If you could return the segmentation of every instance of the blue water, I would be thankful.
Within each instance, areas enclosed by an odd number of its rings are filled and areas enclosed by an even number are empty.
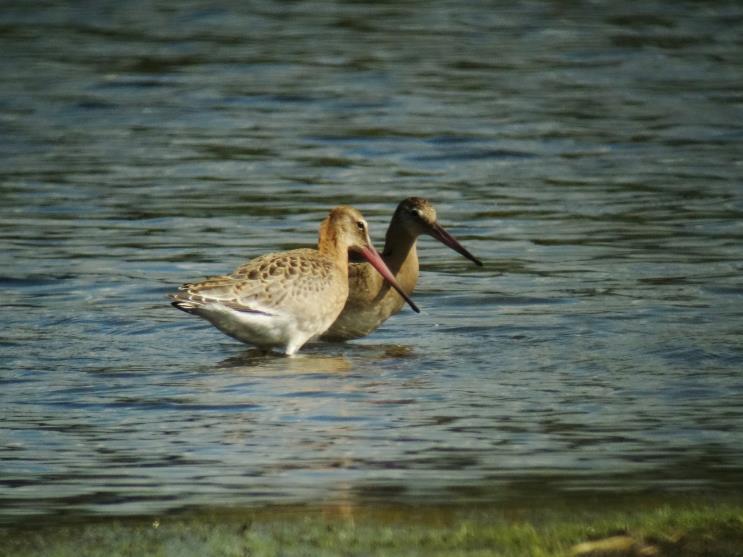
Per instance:
[[[403,4],[241,2],[171,2],[7,3],[0,14],[0,239],[0,291],[3,301],[0,343],[0,520],[46,517],[156,513],[197,506],[245,506],[297,502],[501,502],[604,493],[739,493],[743,485],[743,62],[743,8],[737,2],[615,4],[410,2]],[[169,306],[165,295],[182,282],[224,272],[263,252],[313,245],[321,218],[337,203],[353,204],[366,215],[379,248],[395,204],[408,195],[424,195],[438,208],[440,222],[486,264],[480,269],[428,237],[418,242],[423,271],[414,297],[423,314],[405,309],[371,336],[345,345],[310,344],[294,359],[264,357]]]

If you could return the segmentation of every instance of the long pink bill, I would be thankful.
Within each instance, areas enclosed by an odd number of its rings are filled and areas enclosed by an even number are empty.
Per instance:
[[[416,313],[420,313],[420,309],[403,290],[379,254],[373,246],[369,245],[361,250],[361,254],[382,276],[404,299]]]
[[[450,234],[442,227],[437,223],[433,223],[430,227],[430,235],[448,247],[454,250],[463,256],[472,261],[479,266],[483,265],[482,261],[477,258],[473,255],[465,248]]]

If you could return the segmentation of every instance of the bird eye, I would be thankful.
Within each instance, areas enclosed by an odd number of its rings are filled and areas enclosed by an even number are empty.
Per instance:
[[[364,221],[357,221],[356,225],[357,225],[358,230],[363,231],[365,230],[365,225]]]

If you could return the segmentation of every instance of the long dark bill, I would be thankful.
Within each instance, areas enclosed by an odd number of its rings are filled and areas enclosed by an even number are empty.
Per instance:
[[[430,235],[448,247],[452,249],[473,262],[479,266],[483,265],[482,261],[477,258],[473,255],[465,248],[450,234],[441,226],[437,223],[435,223],[430,226]]]
[[[404,299],[416,313],[420,313],[420,309],[403,290],[379,254],[373,246],[369,245],[360,250],[361,254]]]

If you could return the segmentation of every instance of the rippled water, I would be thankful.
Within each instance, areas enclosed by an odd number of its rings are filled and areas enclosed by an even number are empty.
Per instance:
[[[309,502],[487,502],[601,492],[740,492],[743,485],[743,46],[743,7],[737,2],[673,3],[552,2],[256,3],[192,2],[5,3],[0,16],[0,178],[0,289],[3,301],[0,352],[0,517],[7,522],[38,514],[136,514],[195,506]],[[379,248],[395,204],[408,195],[425,195],[438,207],[440,221],[486,264],[480,269],[427,237],[418,242],[423,271],[415,297],[422,315],[405,310],[368,338],[343,345],[311,344],[295,359],[263,357],[168,305],[164,295],[182,282],[225,271],[266,251],[312,245],[324,213],[339,202],[356,205],[367,215]]]

